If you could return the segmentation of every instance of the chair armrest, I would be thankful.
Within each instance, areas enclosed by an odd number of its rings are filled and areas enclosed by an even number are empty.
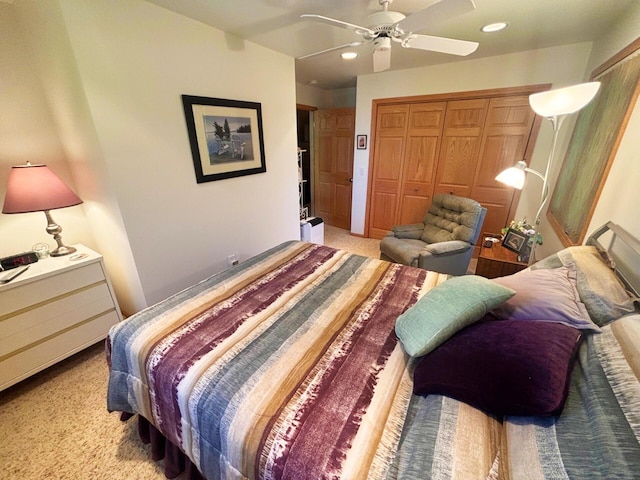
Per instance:
[[[451,240],[453,241],[440,242],[426,245],[426,246],[421,253],[420,256],[433,255],[438,256],[458,254],[467,251],[473,247],[472,245],[466,242],[458,240]]]
[[[425,226],[422,222],[417,224],[399,225],[393,226],[391,234],[396,238],[407,239],[420,239],[424,231]]]

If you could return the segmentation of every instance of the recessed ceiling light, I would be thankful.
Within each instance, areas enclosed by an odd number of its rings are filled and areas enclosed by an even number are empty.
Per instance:
[[[346,60],[356,59],[355,58],[359,55],[355,52],[345,52],[341,54],[341,57]]]
[[[494,23],[483,26],[481,29],[482,32],[489,33],[496,32],[504,29],[507,27],[507,23],[503,22],[496,22],[498,23]]]

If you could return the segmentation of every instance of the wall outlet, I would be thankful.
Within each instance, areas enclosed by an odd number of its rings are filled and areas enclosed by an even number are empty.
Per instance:
[[[232,254],[228,256],[228,265],[230,266],[234,266],[238,264],[239,262],[236,255],[234,254]]]

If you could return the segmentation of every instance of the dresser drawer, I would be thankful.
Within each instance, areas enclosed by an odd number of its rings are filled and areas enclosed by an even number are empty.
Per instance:
[[[4,389],[65,358],[105,338],[110,327],[120,320],[118,313],[114,310],[96,318],[91,318],[77,325],[69,330],[63,330],[56,335],[30,347],[14,351],[7,355],[0,357],[0,390]]]
[[[47,278],[28,283],[1,293],[0,321],[7,316],[14,315],[19,311],[26,308],[32,308],[36,305],[50,301],[54,298],[69,294],[81,288],[94,283],[105,281],[105,275],[100,263],[96,262],[77,268],[64,271],[56,275],[55,279]]]
[[[102,256],[82,245],[77,245],[77,255],[45,258],[29,266],[28,270],[14,280],[6,284],[0,284],[0,391],[105,338],[111,326],[122,320],[114,292],[106,273]]]
[[[38,343],[51,336],[68,329],[90,318],[102,315],[115,309],[106,281],[103,281],[78,290],[72,294],[59,296],[29,308],[22,309],[19,313],[0,321],[0,358],[12,351],[25,348],[32,344]]]

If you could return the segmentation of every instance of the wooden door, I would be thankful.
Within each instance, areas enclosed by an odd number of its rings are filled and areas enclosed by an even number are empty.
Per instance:
[[[477,168],[478,156],[481,144],[484,125],[490,99],[478,99],[451,101],[447,103],[447,108],[442,143],[439,156],[435,190],[434,194],[445,193],[470,198]]]
[[[517,161],[525,159],[526,153],[535,119],[535,114],[529,105],[528,96],[517,96],[513,97],[495,98],[490,100],[477,163],[474,180],[470,196],[479,202],[488,210],[483,226],[483,232],[500,233],[500,229],[507,225],[512,218],[511,207],[515,205],[514,197],[518,191],[495,180],[496,176],[503,170],[514,165]]]
[[[396,223],[401,224],[408,224],[421,222],[432,201],[436,171],[445,116],[446,102],[441,102],[414,104],[410,106],[407,133],[407,143],[402,164],[402,178],[401,176],[399,211],[396,215]]]
[[[402,170],[402,163],[406,141],[409,110],[409,105],[388,105],[377,108],[374,150],[374,160],[371,181],[370,207],[369,218],[369,236],[373,238],[382,238],[388,233],[393,225],[397,224],[396,217],[399,201],[399,193]]]
[[[314,215],[322,218],[326,224],[349,230],[351,216],[354,138],[355,134],[355,108],[344,108],[342,109],[321,110],[315,111],[315,120],[314,135],[315,139],[314,160]]]

